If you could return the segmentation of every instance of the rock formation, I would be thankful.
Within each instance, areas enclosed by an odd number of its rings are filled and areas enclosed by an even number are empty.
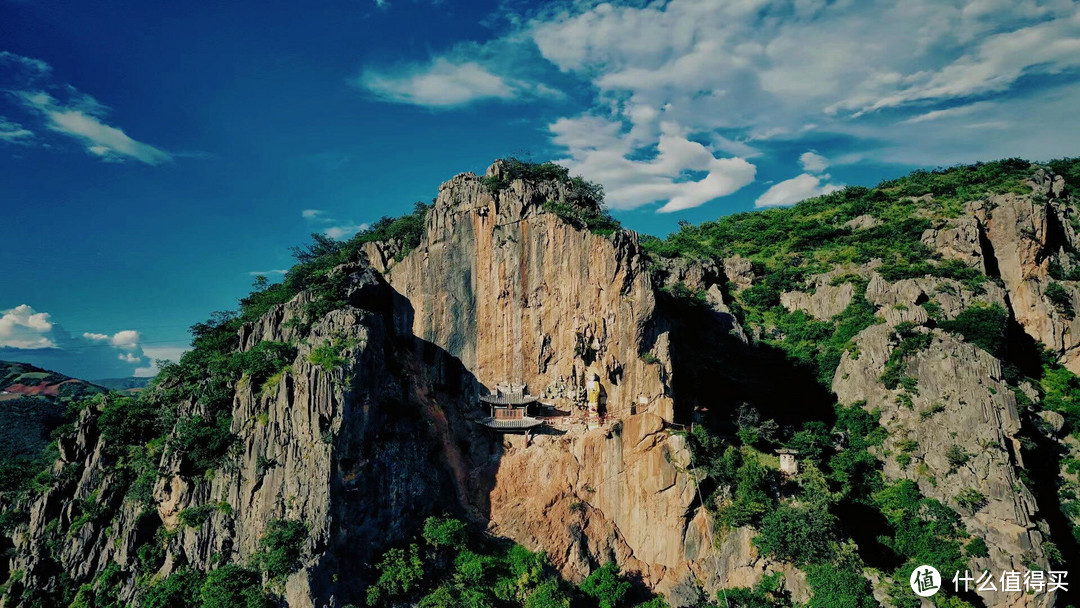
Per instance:
[[[610,560],[679,607],[724,587],[751,587],[768,572],[778,572],[796,602],[811,598],[804,572],[758,554],[750,528],[722,529],[713,522],[697,486],[703,476],[681,431],[697,415],[733,415],[740,394],[770,389],[752,385],[743,372],[764,358],[737,320],[731,295],[758,284],[753,263],[738,256],[720,262],[667,260],[651,268],[635,233],[594,234],[552,211],[571,196],[566,183],[507,179],[506,166],[498,161],[483,177],[464,173],[443,184],[426,218],[425,237],[411,251],[399,240],[366,243],[361,258],[332,270],[346,287],[345,304],[305,324],[313,295],[305,291],[238,329],[239,350],[249,352],[266,342],[295,345],[295,358],[281,374],[259,384],[241,381],[230,389],[233,448],[224,466],[196,476],[183,456],[163,451],[150,511],[125,498],[117,469],[102,463],[110,444],[94,425],[97,405],[85,409],[61,447],[53,485],[32,502],[28,524],[18,530],[9,572],[20,572],[22,587],[47,589],[58,584],[59,573],[84,583],[113,562],[134,573],[149,536],[168,546],[163,562],[149,576],[254,559],[268,523],[281,518],[309,523],[301,567],[281,584],[288,606],[312,608],[358,602],[382,550],[408,539],[425,517],[451,511],[546,556],[564,576],[576,582]],[[1035,341],[1046,343],[1069,369],[1080,370],[1080,325],[1047,295],[1051,258],[1077,249],[1071,209],[1057,180],[1043,173],[1032,182],[1033,195],[1003,194],[968,205],[965,215],[934,225],[921,239],[933,251],[992,277],[977,289],[957,280],[926,277],[887,282],[879,272],[880,262],[838,268],[811,277],[806,288],[780,294],[780,305],[828,321],[863,296],[881,321],[859,332],[841,357],[831,388],[839,402],[877,412],[890,437],[876,452],[887,480],[912,479],[923,494],[957,508],[968,531],[987,540],[991,554],[973,563],[1000,572],[1046,558],[1047,525],[1021,474],[1021,415],[999,359],[931,323],[954,318],[973,306],[999,306]],[[523,383],[563,414],[535,436],[502,436],[475,423],[485,414],[476,399],[503,382]],[[693,328],[673,314],[673,292],[693,293],[694,313],[728,341],[708,344],[729,359],[712,382],[731,391],[701,400]],[[888,389],[880,380],[895,347],[895,326],[929,336],[929,346],[902,363],[916,389]],[[585,383],[595,372],[603,388],[603,424],[586,425],[583,408]],[[986,606],[1050,606],[1055,596],[983,594]],[[315,351],[331,344],[343,354],[340,366],[316,363]],[[176,406],[185,417],[206,414],[206,403],[191,399]],[[985,500],[976,506],[956,502],[959,489],[976,490]],[[121,584],[124,601],[135,601],[138,582],[132,574]],[[849,230],[872,229],[878,220],[863,215],[847,223]],[[192,526],[183,513],[210,506],[205,521]],[[72,530],[63,546],[46,549],[57,530]],[[915,446],[909,463],[898,462],[899,442]],[[1044,415],[1045,423],[1060,430],[1065,421]],[[1078,301],[1073,283],[1063,281],[1070,299]],[[935,318],[922,304],[936,302]]]

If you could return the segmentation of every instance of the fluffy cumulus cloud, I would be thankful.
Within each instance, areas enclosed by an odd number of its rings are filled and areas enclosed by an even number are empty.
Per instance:
[[[1018,155],[1041,158],[1074,154],[1080,126],[1070,108],[1080,92],[1080,4],[1070,0],[912,0],[900,3],[881,0],[827,2],[820,0],[672,0],[665,2],[562,2],[510,20],[510,33],[490,43],[463,43],[430,60],[399,71],[400,81],[361,80],[389,100],[437,107],[493,99],[528,99],[522,92],[551,82],[549,68],[592,85],[592,107],[556,121],[550,128],[553,143],[563,147],[570,167],[604,184],[613,207],[628,208],[656,202],[662,211],[684,209],[736,191],[752,181],[751,161],[789,162],[796,177],[775,184],[758,202],[772,205],[797,193],[821,193],[833,187],[823,173],[829,167],[864,161],[932,165]],[[789,158],[786,151],[801,143],[807,148],[835,141],[846,141],[843,155],[829,149]],[[441,97],[426,86],[447,81]],[[509,54],[520,59],[509,66],[498,57]]]
[[[806,172],[817,173],[824,171],[829,165],[828,159],[823,156],[812,151],[808,151],[799,156],[799,163]]]
[[[30,306],[24,304],[6,311],[0,317],[0,348],[34,349],[53,348],[57,345],[50,336],[53,326],[48,313],[37,312]]]
[[[70,85],[56,81],[53,77],[51,67],[43,61],[3,51],[0,55],[0,72],[15,85],[10,91],[30,118],[39,123],[42,128],[78,141],[89,154],[109,162],[137,161],[156,166],[172,159],[172,154],[157,147],[134,139],[121,129],[104,122],[108,109],[91,96],[82,93]],[[34,131],[0,116],[0,141],[23,144],[38,140]]]
[[[636,159],[635,154],[651,140],[636,140],[634,133],[623,133],[619,123],[596,116],[583,117],[562,119],[550,126],[554,142],[566,148],[571,156],[560,161],[574,171],[606,185],[607,200],[614,209],[629,209],[657,201],[665,201],[658,211],[671,212],[698,206],[712,199],[732,193],[754,180],[756,168],[742,158],[717,158],[705,144],[690,140],[676,123],[664,123],[655,144],[655,154],[650,158]]]
[[[124,330],[113,333],[85,332],[77,336],[73,335],[53,320],[49,313],[38,311],[25,303],[7,310],[0,310],[0,359],[24,362],[79,378],[91,380],[113,377],[128,377],[134,375],[154,375],[156,371],[155,359],[177,359],[184,349],[172,347],[144,348],[141,335],[136,330]]]
[[[757,208],[790,205],[805,199],[830,193],[840,189],[842,187],[834,184],[823,183],[823,179],[828,179],[828,175],[820,176],[803,173],[794,178],[788,179],[773,185],[754,202]]]

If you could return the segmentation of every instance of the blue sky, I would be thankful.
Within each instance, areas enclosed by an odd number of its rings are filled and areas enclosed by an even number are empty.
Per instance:
[[[915,169],[1012,156],[1043,159],[1080,154],[1080,7],[1072,1],[808,0],[681,0],[630,3],[386,0],[239,3],[73,2],[0,0],[0,203],[5,221],[0,246],[0,358],[27,361],[86,378],[153,373],[152,359],[176,357],[188,341],[187,327],[216,310],[233,308],[258,271],[273,276],[290,265],[288,250],[314,230],[345,238],[379,217],[407,212],[415,200],[430,200],[441,182],[462,171],[482,171],[495,157],[527,153],[537,160],[555,159],[605,186],[613,213],[631,229],[657,234],[733,212],[786,204],[849,184],[870,185]]]

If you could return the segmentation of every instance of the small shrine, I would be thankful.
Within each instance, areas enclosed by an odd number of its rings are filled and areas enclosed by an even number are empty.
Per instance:
[[[534,411],[538,406],[539,397],[527,394],[525,385],[506,384],[497,385],[494,394],[480,396],[480,401],[490,407],[490,415],[480,421],[484,426],[500,432],[528,432],[544,423],[541,419],[533,417]]]
[[[796,458],[798,451],[786,448],[782,448],[777,450],[779,458],[781,473],[788,476],[794,476],[798,474],[798,464]]]

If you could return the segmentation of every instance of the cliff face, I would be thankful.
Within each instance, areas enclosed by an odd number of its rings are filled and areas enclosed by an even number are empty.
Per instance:
[[[656,294],[634,233],[620,232],[606,238],[578,228],[543,209],[545,202],[562,200],[567,194],[559,184],[516,181],[493,195],[476,176],[465,173],[444,184],[428,216],[426,238],[418,248],[387,270],[388,281],[409,304],[394,319],[399,331],[408,331],[458,357],[479,383],[491,389],[500,382],[522,382],[571,417],[551,432],[526,441],[524,437],[507,438],[499,456],[477,464],[473,474],[494,481],[469,501],[490,519],[492,531],[535,549],[543,549],[565,576],[577,581],[610,559],[641,575],[646,584],[665,590],[685,580],[692,566],[703,581],[716,578],[701,564],[706,556],[705,518],[694,505],[698,501],[688,468],[690,456],[682,438],[664,431],[674,414],[670,382],[672,367],[665,321],[658,313]],[[607,425],[588,433],[583,422],[584,384],[593,371],[600,377]],[[491,166],[486,177],[501,177],[502,165]]]
[[[444,449],[450,435],[470,436],[461,412],[455,409],[456,387],[443,399],[444,385],[431,370],[452,359],[391,334],[392,294],[382,278],[368,268],[346,267],[351,283],[348,307],[327,314],[304,335],[295,360],[278,380],[259,386],[239,382],[233,398],[231,432],[237,436],[225,467],[193,478],[181,457],[166,454],[159,466],[160,478],[154,486],[152,512],[124,499],[123,486],[101,456],[108,444],[95,429],[96,406],[84,410],[73,439],[61,443],[61,481],[32,505],[28,529],[18,539],[11,570],[21,573],[20,586],[44,591],[55,587],[58,573],[86,582],[112,561],[133,574],[167,577],[183,567],[207,570],[227,562],[252,563],[270,520],[297,520],[308,525],[301,566],[282,585],[282,596],[290,607],[336,605],[333,598],[343,590],[356,596],[377,548],[405,539],[422,519],[443,509],[434,498],[457,494],[454,463],[447,464]],[[264,340],[295,340],[296,326],[289,322],[301,316],[309,295],[303,293],[288,304],[276,307],[258,323],[241,328],[241,348],[247,350]],[[333,342],[345,343],[344,366],[327,370],[311,362],[311,350]],[[161,546],[165,560],[149,570],[140,564],[137,546]],[[120,599],[134,602],[139,585],[132,575],[121,582]],[[184,521],[184,512],[210,505],[203,522]],[[63,543],[53,546],[55,530],[71,530]],[[418,363],[422,354],[431,365],[425,369]],[[197,414],[200,404],[181,406]],[[92,507],[97,516],[80,519]]]
[[[412,306],[397,317],[398,327],[449,351],[487,387],[506,381],[521,382],[564,405],[583,401],[587,370],[598,373],[605,389],[607,409],[611,414],[624,415],[637,403],[670,421],[673,406],[664,381],[665,365],[646,363],[641,356],[650,354],[661,362],[669,360],[662,323],[656,314],[656,298],[634,234],[620,231],[612,237],[602,237],[580,229],[543,210],[544,202],[564,199],[565,187],[552,182],[533,184],[518,180],[494,195],[475,176],[465,173],[444,184],[428,216],[426,237],[421,246],[387,271],[388,281]],[[498,178],[503,167],[496,163],[487,175]]]

